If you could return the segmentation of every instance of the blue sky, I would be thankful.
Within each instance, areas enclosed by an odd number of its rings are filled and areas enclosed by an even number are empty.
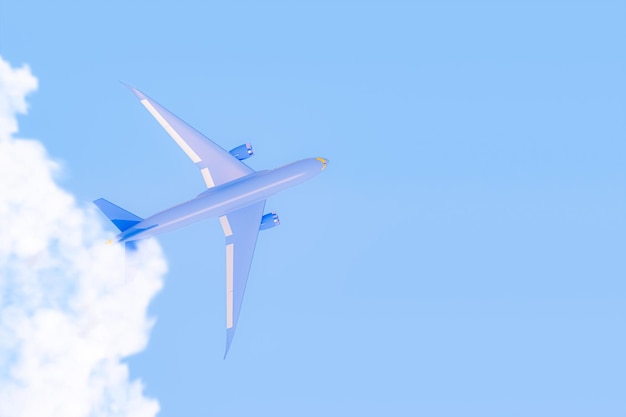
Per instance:
[[[30,114],[20,119],[20,136],[38,138],[65,168],[59,182],[84,205],[101,196],[143,216],[198,195],[204,185],[194,166],[118,80],[134,85],[226,148],[251,141],[256,153],[250,164],[254,169],[270,168],[309,156],[327,156],[331,163],[322,176],[268,200],[267,209],[280,213],[281,227],[261,233],[237,333],[227,361],[222,360],[225,338],[223,236],[217,220],[187,228],[159,238],[170,267],[164,286],[149,309],[157,321],[146,350],[128,360],[132,376],[144,380],[147,395],[159,400],[162,416],[216,415],[225,416],[623,416],[626,412],[626,338],[624,331],[626,284],[626,178],[624,174],[626,89],[624,48],[626,3],[618,1],[441,1],[401,2],[69,2],[20,1],[0,4],[0,55],[14,65],[28,64],[39,80],[39,90],[29,98]]]

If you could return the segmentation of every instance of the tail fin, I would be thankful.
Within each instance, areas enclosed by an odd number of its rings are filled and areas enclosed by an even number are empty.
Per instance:
[[[100,199],[94,200],[94,203],[109,219],[121,232],[125,231],[143,220],[143,219],[100,197]]]

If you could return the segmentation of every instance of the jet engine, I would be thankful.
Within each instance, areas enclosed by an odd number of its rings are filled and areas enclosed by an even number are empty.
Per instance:
[[[260,226],[260,230],[264,230],[272,228],[278,226],[280,223],[278,215],[274,212],[273,212],[266,214],[262,217]]]
[[[250,143],[246,143],[239,146],[231,150],[230,151],[230,155],[231,154],[240,160],[244,160],[250,157],[254,154],[253,149]]]

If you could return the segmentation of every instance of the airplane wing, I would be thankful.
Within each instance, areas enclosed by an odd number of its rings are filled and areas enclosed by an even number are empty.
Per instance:
[[[227,335],[225,358],[227,354],[234,336],[246,286],[247,281],[265,204],[264,200],[229,213],[219,219],[223,229],[226,240],[226,318]]]
[[[225,150],[152,99],[133,87],[126,85],[159,123],[200,170],[207,188],[220,185],[255,172],[249,167]]]

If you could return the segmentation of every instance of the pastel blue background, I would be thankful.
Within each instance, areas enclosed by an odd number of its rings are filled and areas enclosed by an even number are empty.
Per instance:
[[[204,187],[196,168],[118,80],[135,85],[227,149],[250,140],[257,152],[249,165],[260,170],[310,156],[328,156],[331,166],[314,180],[270,199],[266,209],[278,211],[283,225],[261,234],[237,333],[227,361],[222,360],[225,338],[223,235],[217,221],[199,224],[160,238],[171,267],[164,288],[150,308],[157,319],[147,351],[129,359],[131,374],[145,381],[147,394],[159,399],[163,416],[607,416],[626,415],[626,174],[625,2],[621,1],[554,1],[274,2],[126,1],[90,2],[22,0],[0,4],[0,54],[15,66],[27,62],[40,81],[40,90],[30,97],[31,112],[21,120],[20,136],[39,138],[66,168],[60,182],[84,204],[102,196],[140,215],[147,215],[197,195]]]

